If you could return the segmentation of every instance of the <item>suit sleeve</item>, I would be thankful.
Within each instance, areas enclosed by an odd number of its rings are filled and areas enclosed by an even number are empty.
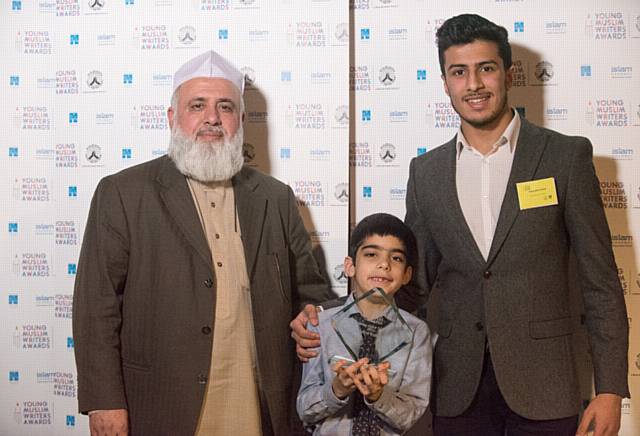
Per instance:
[[[91,410],[127,408],[121,365],[120,347],[121,309],[122,295],[126,281],[128,265],[128,231],[124,212],[117,188],[109,179],[103,179],[98,185],[92,201],[81,250],[75,284],[73,302],[73,330],[75,354],[78,376],[78,397],[80,413],[85,413]]]
[[[289,245],[292,270],[294,293],[297,297],[297,302],[301,309],[306,304],[319,304],[325,301],[335,298],[328,285],[320,272],[318,265],[312,253],[311,241],[302,220],[297,207],[295,197],[290,187],[287,187],[287,204]]]
[[[618,277],[617,270],[611,246],[611,237],[601,200],[599,183],[592,161],[592,147],[589,141],[583,138],[575,148],[569,175],[565,209],[565,220],[571,243],[578,262],[579,283],[584,299],[586,322],[594,368],[596,393],[614,393],[624,397],[629,397],[627,377],[628,365],[628,325],[624,297]]]
[[[406,197],[406,211],[405,222],[411,229],[416,237],[418,249],[418,266],[409,285],[405,286],[395,297],[398,306],[412,313],[425,303],[429,292],[436,279],[437,271],[441,256],[433,240],[425,218],[418,202],[416,164],[415,157],[411,162]]]

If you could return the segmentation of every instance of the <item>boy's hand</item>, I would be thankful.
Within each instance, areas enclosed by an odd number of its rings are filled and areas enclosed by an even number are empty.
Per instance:
[[[369,402],[376,402],[380,397],[384,387],[388,382],[388,370],[390,366],[389,362],[384,362],[376,366],[365,364],[360,368],[361,378],[362,382],[354,382],[360,391]]]
[[[289,325],[292,331],[291,336],[296,343],[296,352],[299,359],[303,362],[307,362],[309,359],[317,356],[317,352],[312,349],[316,348],[320,346],[320,339],[319,335],[306,329],[307,323],[310,322],[314,327],[318,325],[317,311],[316,307],[308,303],[303,310],[291,321]]]
[[[357,368],[353,368],[357,365],[359,366],[363,364],[358,365],[359,361],[348,366],[343,366],[348,362],[344,360],[340,360],[333,365],[332,369],[336,374],[332,382],[332,389],[337,398],[343,399],[350,395],[356,388],[354,381],[354,377],[357,377]]]

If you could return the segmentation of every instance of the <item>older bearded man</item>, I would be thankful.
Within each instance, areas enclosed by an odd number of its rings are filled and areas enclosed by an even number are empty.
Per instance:
[[[304,302],[320,302],[331,295],[311,254],[309,238],[302,223],[291,188],[242,164],[243,74],[212,50],[187,62],[174,76],[174,93],[168,115],[172,133],[168,155],[104,178],[96,188],[85,232],[75,286],[73,326],[78,377],[79,410],[90,415],[91,434],[179,435],[208,434],[268,435],[289,433],[292,400],[293,343],[288,339],[288,321]]]

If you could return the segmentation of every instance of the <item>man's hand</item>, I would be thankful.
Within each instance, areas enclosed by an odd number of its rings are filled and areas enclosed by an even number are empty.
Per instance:
[[[101,410],[90,413],[89,420],[90,432],[91,436],[126,436],[129,434],[128,423],[128,411],[125,409],[115,409],[113,410]]]
[[[310,349],[317,348],[320,346],[320,337],[317,333],[307,330],[306,327],[308,322],[315,326],[318,326],[318,320],[316,307],[308,303],[303,310],[290,323],[290,327],[292,331],[291,336],[296,343],[296,352],[299,359],[303,362],[307,362],[311,358],[316,357],[318,353]]]
[[[580,424],[577,431],[576,436],[586,436],[591,423],[595,423],[593,436],[617,436],[620,428],[621,414],[621,403],[622,399],[619,395],[608,393],[603,393],[597,395],[590,403],[584,413]]]

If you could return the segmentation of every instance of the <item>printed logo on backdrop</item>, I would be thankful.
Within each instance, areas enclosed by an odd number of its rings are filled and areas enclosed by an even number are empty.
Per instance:
[[[348,23],[340,23],[336,25],[333,35],[334,37],[334,46],[342,46],[346,45],[349,41],[349,27]]]
[[[16,35],[15,45],[16,51],[20,54],[47,55],[52,54],[53,49],[52,36],[48,30],[26,30],[24,31],[18,31]]]
[[[103,88],[104,78],[102,72],[98,70],[92,70],[87,73],[85,80],[86,87],[84,91],[86,93],[105,92]]]
[[[330,231],[313,230],[309,233],[312,244],[317,245],[323,243],[328,242],[330,238]]]
[[[257,111],[253,110],[255,111],[248,111],[247,114],[247,122],[250,123],[266,123],[269,119],[267,111]]]
[[[230,9],[230,0],[192,0],[192,2],[197,9],[201,11],[225,11]]]
[[[617,11],[613,12],[597,12],[593,14],[588,14],[585,20],[585,36],[598,40],[619,40],[627,38],[627,27],[624,18],[623,12]]]
[[[354,143],[350,143],[350,148],[349,161],[351,167],[372,167],[372,155],[371,148],[368,142],[356,142]]]
[[[55,145],[54,149],[55,157],[55,168],[78,168],[79,159],[76,144],[72,143],[60,143]]]
[[[48,179],[44,177],[23,177],[14,179],[13,194],[14,199],[19,201],[36,202],[46,202],[50,201],[50,189]]]
[[[369,9],[370,7],[370,1],[374,1],[372,0],[349,0],[349,5],[351,10],[358,10]]]
[[[53,402],[46,400],[31,400],[27,401],[17,402],[14,411],[14,421],[19,424],[26,425],[49,425],[53,424],[53,419],[54,413]]]
[[[436,18],[427,19],[425,27],[425,38],[427,42],[435,44],[435,35],[437,31],[447,18],[438,17]]]
[[[104,166],[101,164],[102,158],[102,149],[99,145],[95,144],[90,144],[85,148],[84,153],[84,162],[83,167],[92,166],[98,167],[99,166]]]
[[[376,166],[383,167],[398,166],[396,161],[397,153],[396,147],[390,143],[385,143],[379,147],[378,152],[378,162]]]
[[[288,106],[285,117],[290,128],[299,129],[325,129],[325,113],[321,103],[301,103]]]
[[[611,239],[612,237],[612,246],[615,247],[629,248],[633,246],[633,236],[629,234],[621,234],[617,233],[619,234],[612,234]]]
[[[631,37],[634,38],[640,38],[640,14],[636,15],[632,15],[631,18],[632,22],[631,31]]]
[[[55,396],[59,396],[71,398],[76,398],[76,387],[74,373],[58,371],[38,371],[36,374],[36,383],[41,384],[52,384],[53,394]]]
[[[460,124],[460,119],[450,102],[446,101],[444,102],[436,102],[434,115],[435,121],[434,128],[448,128],[455,129],[459,128]]]
[[[113,33],[102,33],[96,35],[96,42],[97,46],[101,47],[110,46],[114,46],[116,43],[117,35]]]
[[[404,201],[406,197],[406,187],[402,186],[403,187],[391,187],[389,190],[389,196],[390,200],[395,201]]]
[[[287,40],[290,45],[303,48],[320,47],[325,47],[327,42],[327,36],[324,28],[324,24],[320,21],[305,21],[303,22],[297,22],[293,24],[289,24],[287,30]]]
[[[95,121],[96,125],[110,125],[114,123],[115,118],[115,114],[111,112],[97,112],[95,116]]]
[[[313,147],[309,149],[309,160],[316,162],[320,161],[327,162],[331,159],[331,149],[324,147],[325,148],[317,147]]]
[[[371,81],[370,70],[368,66],[364,65],[359,65],[357,66],[350,66],[350,91],[371,91]]]
[[[349,185],[346,183],[339,183],[335,186],[334,193],[334,197],[339,203],[343,204],[347,204],[349,200]]]
[[[610,77],[613,79],[633,79],[633,67],[631,66],[616,65],[611,67],[610,72]]]
[[[108,0],[85,0],[87,7],[84,12],[85,15],[93,15],[108,14],[107,4],[108,6]]]
[[[190,25],[186,25],[181,27],[177,30],[176,37],[176,48],[197,48],[200,46],[197,42],[197,32],[196,28]]]
[[[268,29],[260,28],[249,28],[247,34],[247,40],[253,42],[262,42],[270,40],[270,33]]]
[[[544,33],[548,35],[566,34],[568,26],[566,20],[546,20],[544,23]]]
[[[393,110],[389,112],[389,122],[392,123],[404,123],[408,122],[409,115],[408,111],[404,110]]]
[[[64,17],[79,16],[81,8],[80,0],[56,0],[54,1],[42,2],[38,2],[41,8],[41,12],[45,12],[43,8],[49,13],[49,9],[54,12],[57,17]]]
[[[348,128],[349,124],[349,106],[345,105],[339,105],[334,112],[334,119],[335,123],[334,128]]]
[[[330,72],[322,71],[318,71],[314,72],[311,72],[310,76],[309,81],[311,84],[320,85],[325,85],[330,83],[331,81],[331,74]]]
[[[544,116],[546,120],[551,121],[567,121],[569,116],[569,110],[564,107],[549,107],[545,109]]]
[[[527,76],[525,66],[522,60],[514,60],[512,64],[513,73],[513,77],[512,86],[515,87],[522,87],[527,86],[528,81],[527,80]]]
[[[600,184],[601,192],[601,198],[605,209],[628,209],[628,198],[625,189],[624,181],[601,180]]]
[[[60,95],[79,94],[79,82],[78,75],[76,70],[56,70],[55,83],[56,95]],[[40,84],[40,79],[38,79],[38,83]]]
[[[636,126],[640,126],[640,103],[638,103],[634,105],[634,109],[635,115],[633,125]]]
[[[332,277],[336,283],[343,285],[346,285],[348,282],[348,278],[344,270],[344,266],[343,264],[339,264],[334,267]]]
[[[398,0],[377,0],[377,4],[373,7],[378,8],[394,8],[398,6]]]
[[[145,130],[164,130],[168,129],[168,120],[166,116],[166,109],[165,105],[147,104],[143,104],[138,107],[134,106],[131,115],[132,126],[134,129]]]
[[[299,180],[293,182],[292,187],[299,206],[310,207],[320,207],[325,206],[325,194],[321,180]]]
[[[140,50],[168,50],[170,47],[168,29],[166,25],[143,25],[134,27],[134,33],[133,40]]]
[[[618,146],[611,149],[610,156],[615,160],[633,160],[634,156],[634,149],[629,147]]]
[[[256,89],[255,82],[256,84],[256,73],[254,69],[250,67],[246,66],[242,68],[241,67],[240,72],[242,72],[244,76],[245,87],[245,91],[255,91]]]
[[[173,75],[168,73],[157,72],[152,74],[151,81],[152,86],[172,87]]]
[[[618,267],[617,271],[620,284],[624,295],[628,295],[629,291],[628,281],[626,277],[624,269],[620,267]]]
[[[625,127],[629,125],[629,116],[626,110],[626,106],[624,100],[620,99],[597,99],[594,104],[590,101],[588,101],[585,113],[585,120],[588,125],[598,127]]]
[[[26,130],[53,130],[53,121],[48,106],[23,106],[21,107],[16,107],[16,111],[14,115],[14,126],[19,129]]]
[[[378,81],[381,86],[376,89],[387,89],[391,90],[391,89],[395,90],[399,89],[396,83],[396,78],[397,80],[395,68],[391,66],[384,66],[379,70],[378,75]]]
[[[555,73],[553,64],[547,61],[541,61],[536,64],[533,73],[534,78],[536,79],[537,83],[530,83],[530,85],[535,86],[556,86],[558,81],[554,80]]]
[[[52,348],[53,337],[52,328],[46,324],[24,324],[15,327],[13,334],[12,343],[14,350],[48,350]]]
[[[407,40],[408,38],[408,29],[404,27],[396,27],[388,29],[387,36],[389,40]]]
[[[234,5],[234,9],[258,9],[260,8],[259,4],[257,0],[235,0]]]

